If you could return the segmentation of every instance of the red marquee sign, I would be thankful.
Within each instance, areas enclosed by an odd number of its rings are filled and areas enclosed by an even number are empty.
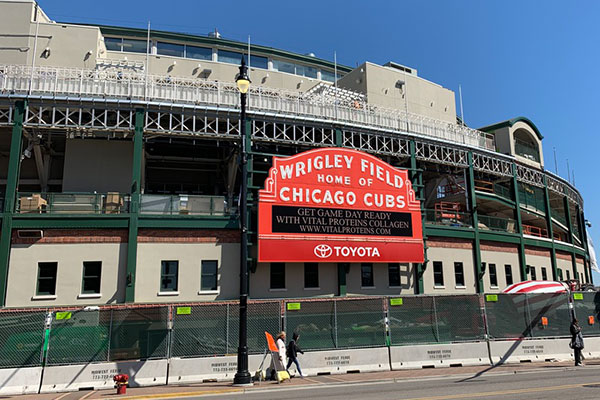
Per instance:
[[[275,157],[263,190],[259,190],[259,262],[423,262],[423,246],[420,204],[416,199],[407,171],[395,168],[375,157],[359,151],[339,148],[326,148],[308,151],[286,158]]]

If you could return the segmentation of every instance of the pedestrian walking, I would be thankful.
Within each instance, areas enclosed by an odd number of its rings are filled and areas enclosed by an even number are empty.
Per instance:
[[[276,340],[277,348],[278,346],[279,360],[280,362],[282,367],[286,365],[286,343],[285,345],[286,337],[286,333],[282,331],[277,335]],[[283,368],[280,369],[283,370]]]
[[[304,354],[304,353],[298,345],[297,343],[299,339],[299,334],[294,331],[292,339],[288,344],[287,353],[288,360],[286,368],[289,373],[289,369],[292,363],[294,363],[299,374],[302,379],[304,377],[302,373],[301,368],[297,357],[297,353]]]
[[[583,336],[581,332],[581,328],[576,318],[574,318],[572,323],[570,327],[570,331],[572,338],[570,343],[570,347],[574,350],[575,366],[582,366],[582,350],[584,347]]]

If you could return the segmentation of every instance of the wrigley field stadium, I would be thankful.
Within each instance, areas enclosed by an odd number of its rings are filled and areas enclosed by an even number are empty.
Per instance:
[[[527,280],[578,281],[580,285],[592,283],[582,196],[573,185],[545,168],[542,132],[525,116],[507,115],[505,121],[489,121],[489,126],[467,127],[457,115],[457,93],[421,76],[415,68],[391,61],[381,65],[366,61],[354,68],[317,57],[223,38],[217,31],[201,36],[147,29],[56,22],[29,0],[0,1],[0,202],[2,208],[0,248],[0,305],[14,308],[173,303],[221,302],[239,299],[241,254],[247,254],[249,297],[254,300],[330,297],[494,294],[514,283]],[[240,93],[236,84],[242,60],[249,66],[246,117],[242,123]],[[247,204],[247,236],[241,230],[242,203]]]

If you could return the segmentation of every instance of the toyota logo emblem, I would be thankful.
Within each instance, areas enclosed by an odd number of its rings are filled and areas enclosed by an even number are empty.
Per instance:
[[[314,253],[317,257],[322,258],[327,258],[331,256],[332,252],[332,248],[328,245],[324,244],[321,244],[314,247]]]

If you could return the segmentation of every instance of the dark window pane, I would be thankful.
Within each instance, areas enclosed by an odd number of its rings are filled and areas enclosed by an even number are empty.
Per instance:
[[[162,55],[181,57],[185,56],[184,55],[184,45],[176,44],[172,43],[158,42],[157,45],[157,54]]]
[[[537,279],[535,266],[529,266],[530,270],[530,276],[531,280],[535,280]]]
[[[566,279],[569,280],[571,279],[570,275],[570,271],[568,270],[566,270]],[[533,279],[535,279],[534,277]]]
[[[285,289],[285,263],[271,263],[270,265],[271,269],[270,274],[270,289]]]
[[[558,274],[559,280],[561,280],[562,282],[563,278],[563,271],[562,269],[558,269]]]
[[[241,53],[234,52],[222,50],[218,50],[218,60],[219,62],[230,63],[238,65],[241,63],[241,59],[242,55]]]
[[[434,274],[434,286],[444,286],[443,267],[443,266],[442,262],[436,261],[433,262]]]
[[[547,280],[547,271],[546,267],[541,267],[542,280]]]
[[[306,77],[313,78],[317,78],[317,69],[312,67],[308,67],[306,66],[304,67],[303,68],[303,75]]]
[[[201,264],[201,291],[212,291],[217,290],[218,270],[217,261],[205,261],[203,260]]]
[[[278,60],[273,60],[273,69],[276,71],[290,73],[295,74],[295,64],[282,61]]]
[[[178,285],[178,261],[161,261],[161,274],[160,291],[177,291]]]
[[[456,286],[465,286],[464,275],[463,266],[462,262],[456,262],[454,263],[455,271],[455,282]]]
[[[36,295],[55,295],[56,293],[57,262],[42,262],[38,264],[38,277],[37,288]]]
[[[496,266],[495,264],[489,264],[489,269],[490,285],[493,287],[497,287],[498,285],[497,275]]]
[[[392,287],[399,287],[400,285],[400,265],[396,263],[392,263],[388,265],[388,270],[389,286]]]
[[[122,38],[115,38],[105,37],[105,39],[104,39],[107,50],[116,51],[121,51],[122,49]]]
[[[189,58],[205,60],[212,60],[212,49],[208,48],[192,46],[187,45],[186,48],[186,57]]]
[[[304,263],[304,288],[318,288],[319,286],[318,263]]]
[[[90,262],[83,262],[83,273],[82,294],[91,293],[98,294],[100,293],[101,275],[101,267],[102,263],[98,261],[94,261]]]
[[[506,284],[508,285],[512,285],[513,284],[512,269],[511,265],[505,265]]]
[[[331,71],[321,70],[321,80],[332,82],[336,81],[335,80],[335,76],[334,72]]]
[[[250,66],[252,67],[266,69],[268,68],[268,58],[259,56],[255,56],[251,55],[250,60]]]
[[[147,42],[148,41],[144,40],[123,39],[123,51],[127,52],[146,53],[147,51]]]
[[[373,287],[374,285],[373,272],[373,265],[369,263],[364,263],[362,264],[361,265],[361,286],[364,287]]]

